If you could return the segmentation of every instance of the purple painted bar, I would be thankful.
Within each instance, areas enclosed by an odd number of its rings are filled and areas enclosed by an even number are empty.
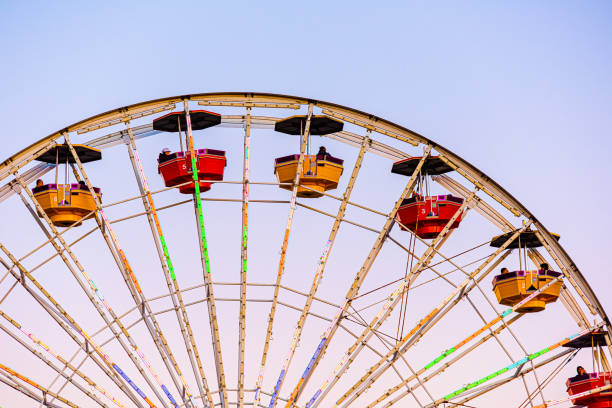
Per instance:
[[[36,194],[37,193],[44,191],[51,190],[57,190],[57,184],[47,184],[40,187],[36,187],[32,188],[32,192]],[[73,183],[69,185],[69,190],[75,190],[88,191],[86,184]],[[93,187],[94,190],[96,194],[100,194],[101,193],[101,189],[97,187]]]
[[[568,379],[569,383],[575,383],[585,381],[592,381],[590,380],[599,378],[598,373],[588,373],[581,376],[575,376]]]
[[[198,154],[203,154],[219,156],[225,157],[226,156],[226,152],[221,150],[211,149],[199,149],[198,152]]]
[[[325,154],[325,158],[321,158],[321,156],[316,156],[316,160],[319,161],[326,161],[332,163],[338,164],[339,165],[343,165],[343,160],[332,156],[329,154]],[[293,154],[295,155],[291,155],[280,157],[275,159],[275,164],[279,164],[284,163],[291,161],[295,161],[299,160],[299,154]]]
[[[493,286],[498,282],[505,280],[510,279],[517,277],[525,277],[526,273],[522,270],[519,270],[498,275],[493,278]],[[556,278],[562,275],[560,272],[549,270],[538,270],[537,273],[538,276],[550,276],[548,277]]]
[[[36,187],[32,188],[32,192],[36,194],[37,193],[48,190],[55,189],[57,189],[56,188],[54,184],[47,184],[40,187]]]
[[[88,187],[84,184],[81,184],[75,183],[70,185],[70,190],[81,190],[79,191],[89,192],[89,191]],[[101,193],[101,189],[97,187],[93,187],[93,189],[96,194],[100,194]]]
[[[538,275],[543,275],[553,277],[555,278],[561,276],[562,274],[562,273],[550,270],[544,270],[540,269],[539,271],[538,269]]]
[[[330,154],[326,154],[324,158],[320,159],[318,158],[321,156],[317,156],[317,160],[321,160],[326,161],[340,165],[343,165],[343,160],[332,156]]]
[[[464,200],[463,198],[455,197],[449,194],[449,195],[446,196],[446,200],[449,201],[455,202],[461,204],[465,201]]]
[[[455,197],[449,194],[445,195],[441,195],[435,196],[432,197],[437,197],[437,201],[438,203],[442,203],[445,201],[453,202],[455,203],[462,204],[464,200],[461,198]],[[401,206],[403,206],[417,202],[417,196],[413,196],[403,200]],[[420,202],[425,202],[425,197],[418,200]]]
[[[275,159],[275,164],[278,164],[296,160],[299,160],[299,155],[297,154],[295,155],[291,155],[285,156],[278,158]]]

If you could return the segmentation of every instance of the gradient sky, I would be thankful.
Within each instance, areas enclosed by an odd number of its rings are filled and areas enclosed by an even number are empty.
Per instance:
[[[612,221],[609,206],[612,201],[612,140],[612,4],[606,1],[418,2],[227,2],[6,2],[0,2],[0,48],[2,55],[0,66],[0,116],[3,129],[0,160],[60,128],[84,118],[117,107],[164,96],[217,91],[256,91],[295,95],[335,102],[379,115],[422,134],[457,153],[501,184],[543,222],[548,229],[561,235],[563,245],[585,275],[608,313],[612,313],[612,274],[610,258]],[[0,229],[11,228],[4,216]]]

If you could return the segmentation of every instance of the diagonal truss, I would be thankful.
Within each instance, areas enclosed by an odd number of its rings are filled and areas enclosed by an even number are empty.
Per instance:
[[[92,304],[105,322],[110,327],[113,334],[142,376],[158,398],[163,401],[162,397],[157,388],[151,379],[147,374],[143,365],[136,354],[139,350],[138,346],[121,321],[107,302],[100,290],[89,276],[82,265],[77,259],[75,254],[63,238],[58,231],[31,192],[20,178],[16,175],[16,179],[27,194],[34,205],[38,213],[42,215],[54,237],[60,242],[61,246],[53,239],[50,241],[62,260],[82,289]],[[32,211],[30,211],[41,228],[46,231],[44,226]],[[148,365],[149,369],[152,370],[151,366],[147,364],[143,354],[139,357]],[[65,253],[67,253],[78,270],[74,268]],[[166,388],[167,397],[172,401],[173,398]],[[160,388],[164,389],[165,387],[160,382]],[[29,204],[23,199],[24,203]],[[117,326],[112,325],[111,322]]]
[[[319,362],[337,329],[342,317],[347,311],[354,297],[358,292],[366,276],[373,264],[376,257],[380,251],[395,221],[396,214],[404,199],[409,196],[414,189],[419,174],[421,169],[431,152],[431,148],[427,147],[407,184],[388,216],[385,223],[359,272],[357,273],[341,307],[336,314],[332,323],[326,330],[306,369],[306,373],[302,375],[300,387],[304,387]]]
[[[67,133],[65,133],[64,138],[80,173],[96,205],[98,215],[96,219],[100,231],[121,272],[130,293],[135,303],[141,306],[139,310],[146,324],[148,330],[169,373],[181,395],[182,400],[188,407],[193,405],[192,398],[177,361],[166,340],[160,325],[155,317],[125,254],[121,246],[109,220],[102,208],[101,204],[83,167],[80,159],[73,146]],[[138,355],[142,359],[154,378],[166,395],[168,399],[173,405],[178,405],[167,388],[161,381],[150,364],[148,364],[142,353],[134,343],[132,346]],[[118,320],[106,302],[103,302],[115,320]],[[164,399],[158,397],[162,404],[166,405]],[[127,336],[127,330],[122,329],[123,334]],[[75,170],[75,177],[79,174]],[[92,289],[96,291],[95,285]],[[157,389],[152,387],[154,391]]]
[[[81,327],[72,317],[12,254],[5,246],[0,243],[0,249],[11,261],[19,270],[18,274],[13,268],[0,259],[0,263],[7,269],[16,280],[20,282],[25,289],[43,308],[51,317],[79,346],[98,366],[123,392],[126,396],[140,408],[144,408],[139,399],[134,393],[132,389],[138,394],[138,387],[127,376],[121,375],[119,366],[112,361],[109,355],[105,353]],[[43,295],[47,300],[42,299],[27,283],[27,281],[31,282]],[[72,331],[77,331],[78,335]],[[81,336],[84,340],[79,340]],[[96,353],[95,357],[92,353]]]
[[[310,118],[313,106],[320,107],[324,113],[368,130],[366,138],[344,130],[326,137],[360,148],[360,156],[366,151],[394,160],[407,157],[405,153],[368,138],[372,132],[415,145],[423,144],[434,146],[442,159],[470,183],[512,214],[534,223],[538,237],[563,274],[568,286],[562,289],[560,300],[583,331],[591,328],[581,306],[586,306],[593,315],[604,313],[591,290],[565,252],[521,205],[487,177],[445,149],[427,141],[419,135],[375,117],[317,101],[266,97],[263,101],[256,93],[220,97],[202,96],[180,97],[155,103],[145,108],[126,107],[118,117],[114,113],[64,129],[63,134],[74,156],[74,150],[67,137],[70,132],[82,133],[125,122],[127,130],[94,139],[99,147],[126,143],[141,195],[121,201],[142,199],[145,211],[112,221],[107,218],[99,201],[94,215],[98,226],[71,243],[65,241],[66,230],[56,231],[44,216],[39,220],[36,200],[21,190],[29,191],[26,185],[55,167],[47,165],[34,166],[0,189],[0,202],[16,192],[48,238],[43,244],[18,260],[2,246],[11,263],[0,260],[7,271],[0,283],[10,274],[15,282],[0,300],[1,304],[14,289],[22,286],[78,345],[85,354],[84,362],[90,358],[111,379],[129,401],[139,407],[155,403],[139,395],[143,391],[99,348],[115,340],[132,359],[132,364],[163,406],[175,405],[129,333],[137,323],[145,323],[184,405],[195,406],[195,399],[202,398],[204,405],[245,406],[245,394],[254,393],[254,405],[258,406],[262,394],[269,396],[271,407],[281,401],[288,407],[295,406],[337,328],[345,329],[356,341],[312,404],[308,402],[308,407],[318,405],[364,347],[372,350],[379,360],[343,397],[342,406],[348,406],[387,370],[395,370],[401,381],[368,406],[373,406],[390,399],[385,406],[396,404],[405,396],[422,387],[432,378],[489,339],[496,339],[505,350],[497,335],[505,329],[527,353],[509,326],[523,315],[497,314],[493,322],[485,320],[468,296],[473,288],[484,294],[479,284],[511,251],[497,252],[496,258],[486,260],[478,275],[472,275],[451,260],[456,256],[446,257],[439,251],[451,232],[445,231],[441,240],[423,255],[424,261],[419,270],[410,273],[400,292],[394,290],[375,319],[369,324],[352,305],[366,274],[387,238],[410,254],[397,240],[389,236],[395,218],[387,215],[387,224],[378,230],[340,216],[348,205],[355,205],[377,214],[381,213],[350,201],[348,188],[343,197],[323,194],[341,202],[338,214],[332,214],[294,200],[289,201],[291,219],[296,206],[330,217],[335,221],[309,293],[304,293],[305,308],[280,302],[278,298],[291,222],[289,220],[281,252],[281,262],[273,299],[247,299],[247,257],[248,205],[255,202],[288,203],[280,200],[249,200],[249,185],[256,184],[249,179],[248,143],[251,127],[272,128],[276,118],[251,116],[252,107],[294,109],[308,105]],[[187,100],[197,101],[201,104],[246,108],[247,115],[223,116],[222,126],[243,126],[245,130],[243,180],[234,183],[243,185],[242,199],[193,196],[193,201],[200,240],[200,252],[204,278],[205,298],[186,304],[181,297],[184,292],[193,288],[179,288],[156,211],[186,203],[178,202],[156,209],[138,156],[135,140],[155,133],[150,125],[138,126],[136,135],[129,121],[143,115],[170,109],[177,103],[183,102],[188,121],[191,158],[195,159]],[[238,376],[236,389],[228,389],[224,377],[214,298],[212,281],[204,225],[202,202],[207,200],[242,203],[241,266],[239,299],[218,297],[217,301],[237,301],[240,305],[238,320]],[[302,335],[303,325],[308,315],[331,321],[331,335],[323,340],[287,400],[279,395],[280,387],[270,394],[261,388],[277,305],[297,310],[300,316],[291,344]],[[378,250],[370,253],[358,275],[365,269],[365,273],[353,282],[354,294],[346,298],[333,319],[310,312],[333,240],[332,233],[343,221],[376,233],[382,241]],[[154,298],[145,298],[113,231],[112,224],[140,216],[147,216],[173,307],[153,313],[148,305]],[[127,324],[127,313],[118,316],[107,304],[72,251],[72,246],[97,230],[101,232],[135,302],[134,310],[140,315],[135,322]],[[55,257],[62,259],[103,319],[111,337],[103,343],[94,342],[33,276],[33,272]],[[454,295],[432,315],[428,315],[405,337],[396,342],[381,329],[400,296],[424,269],[429,269],[452,286]],[[472,335],[419,370],[413,370],[405,358],[405,353],[462,299],[469,302],[485,325]],[[245,323],[247,302],[272,301],[259,376],[255,389],[244,388]],[[61,396],[64,385],[70,382],[94,404],[106,406],[98,394],[107,395],[87,380],[88,376],[76,365],[39,344],[21,328],[2,315],[3,319],[35,342],[32,347],[0,323],[0,328],[58,374],[64,384],[55,394]],[[211,392],[208,387],[186,310],[193,304],[207,303],[218,385],[218,390]],[[200,395],[191,397],[178,365],[154,316],[174,310]],[[542,390],[549,382],[538,379],[536,370],[558,356],[536,364],[531,358],[519,365],[516,375],[481,387],[477,385],[452,398],[454,403],[465,403],[504,384],[529,374],[535,376],[537,387],[531,393],[525,384],[529,402],[534,405],[533,397],[538,392],[544,401]],[[461,211],[471,208],[505,232],[516,231],[514,226],[484,201],[447,176],[439,176],[440,183],[466,199]],[[57,145],[57,141],[48,138],[44,145],[38,145],[31,156],[21,154],[18,159],[0,164],[0,179],[21,169],[39,154]],[[49,393],[47,401],[25,386],[27,382],[4,371],[0,382],[48,406],[56,406],[54,393]],[[466,276],[466,282],[456,285],[428,264],[435,253]],[[28,271],[20,262],[46,245],[52,246],[56,253]],[[537,250],[529,250],[529,256],[535,264],[547,261]],[[363,333],[353,333],[342,325],[342,320],[361,326]],[[91,185],[77,157],[77,166],[91,192]],[[400,359],[410,371],[407,375],[395,365]],[[380,350],[369,342],[375,336],[385,348]],[[432,406],[441,401],[432,397],[432,404],[415,401],[420,406]],[[227,395],[230,391],[238,396],[236,402],[229,401]],[[294,183],[294,190],[299,184],[299,175]],[[195,184],[199,186],[196,170],[194,177]],[[485,296],[488,304],[495,310],[489,298]],[[36,350],[40,345],[46,354]],[[574,298],[570,289],[579,296]]]

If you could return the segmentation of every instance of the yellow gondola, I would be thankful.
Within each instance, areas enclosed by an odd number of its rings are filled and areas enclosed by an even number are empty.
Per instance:
[[[542,288],[553,280],[561,276],[560,272],[549,270],[547,264],[543,263],[538,270],[528,270],[504,271],[493,278],[493,290],[500,304],[508,306],[514,306],[524,299]],[[542,311],[548,303],[555,302],[559,296],[563,284],[561,280],[557,281],[538,294],[532,299],[515,310],[520,313],[529,313]],[[506,249],[519,249],[519,257],[522,266],[521,252],[526,262],[526,254],[527,248],[536,248],[542,245],[535,232],[528,229],[522,232],[508,245]],[[510,232],[493,238],[490,246],[500,247],[514,234]],[[552,234],[554,238],[559,239],[558,235]]]
[[[332,156],[321,147],[322,151],[315,155],[305,154],[302,169],[298,169],[299,154],[292,155],[276,158],[274,170],[279,183],[285,183],[279,187],[292,191],[292,184],[298,171],[300,171],[300,185],[297,191],[297,197],[313,198],[321,197],[325,191],[335,189],[343,172],[343,160]],[[341,131],[344,123],[324,115],[313,115],[310,124],[309,135],[323,135]],[[297,115],[278,121],[275,125],[275,131],[299,136],[303,133],[307,117],[303,115]]]
[[[37,181],[37,185],[32,190],[35,198],[55,226],[62,227],[67,227],[79,221],[84,217],[91,218],[96,208],[95,200],[84,182],[76,183],[68,183],[68,164],[75,162],[67,145],[59,145],[48,151],[36,159],[44,162],[56,164],[56,183],[44,184],[41,179]],[[101,159],[101,152],[97,149],[82,145],[73,145],[81,162],[85,163]],[[64,185],[57,183],[58,167],[60,163],[65,164],[66,168]],[[94,187],[94,191],[100,201],[102,196],[100,188]]]
[[[343,160],[327,156],[318,160],[316,155],[306,155],[302,167],[300,177],[300,187],[298,187],[297,196],[302,197],[313,198],[323,196],[322,192],[337,188],[338,182],[343,171]],[[297,171],[299,155],[291,155],[275,159],[275,171],[279,183],[293,183]],[[281,185],[281,188],[292,190],[292,185]],[[302,185],[309,188],[301,187]]]
[[[514,306],[532,293],[543,287],[551,281],[561,275],[559,272],[544,270],[538,270],[524,271],[520,270],[501,274],[495,277],[493,281],[494,292],[500,305]],[[520,313],[525,313],[538,312],[544,310],[546,304],[556,301],[560,293],[562,286],[562,281],[557,281],[532,299],[519,307],[516,311]]]

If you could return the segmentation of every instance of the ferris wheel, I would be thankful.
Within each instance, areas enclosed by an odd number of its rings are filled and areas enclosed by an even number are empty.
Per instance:
[[[336,104],[292,96],[251,93],[217,93],[171,97],[119,108],[70,125],[18,152],[0,164],[0,271],[0,406],[99,407],[391,407],[533,407],[582,405],[597,408],[612,407],[610,322],[588,282],[562,246],[563,238],[549,230],[505,189],[461,157],[417,133],[376,116]]]

